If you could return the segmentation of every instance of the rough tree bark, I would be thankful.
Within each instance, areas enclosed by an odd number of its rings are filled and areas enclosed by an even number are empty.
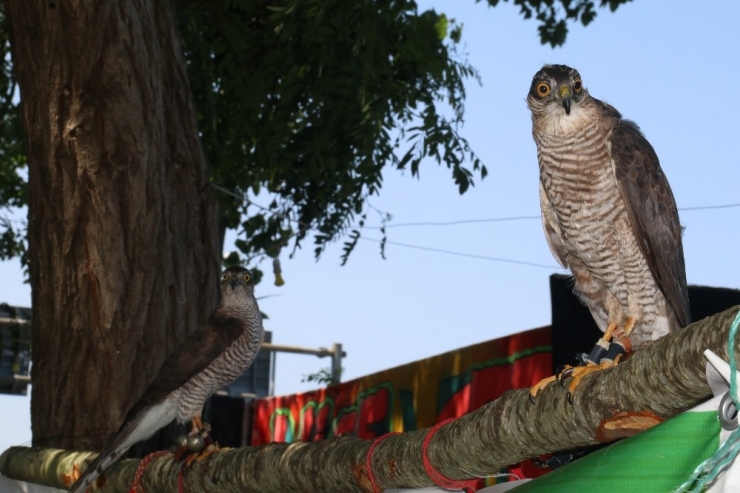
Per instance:
[[[530,403],[528,389],[513,390],[475,411],[441,427],[429,443],[428,456],[432,464],[448,478],[461,479],[497,473],[503,466],[545,453],[608,441],[633,434],[637,431],[688,409],[712,394],[706,380],[704,349],[710,349],[726,360],[729,329],[740,307],[734,307],[642,347],[628,360],[614,368],[585,377],[576,391],[572,405],[567,402],[567,388],[552,384],[540,392],[535,403]],[[373,441],[346,436],[313,443],[275,443],[259,447],[222,451],[185,470],[181,490],[178,477],[184,469],[170,455],[155,460],[147,467],[141,484],[145,491],[175,493],[179,491],[273,493],[316,491],[374,492],[366,468],[368,452]],[[433,486],[422,464],[422,444],[430,430],[419,430],[390,436],[378,443],[370,461],[373,475],[379,488]],[[0,473],[11,478],[58,487],[67,486],[72,479],[74,467],[94,458],[94,454],[14,447],[0,455]],[[126,460],[113,465],[106,473],[108,478],[100,493],[120,493],[128,491],[139,460]],[[735,355],[740,359],[740,341],[735,342]],[[635,428],[635,418],[648,418]]]
[[[107,0],[5,0],[6,15],[10,25],[13,60],[20,89],[28,147],[29,175],[29,211],[28,234],[33,313],[32,349],[33,355],[32,426],[34,445],[95,450],[113,433],[175,343],[206,318],[216,302],[219,246],[215,207],[209,196],[207,168],[199,142],[183,57],[177,35],[173,2],[169,0],[150,2]]]

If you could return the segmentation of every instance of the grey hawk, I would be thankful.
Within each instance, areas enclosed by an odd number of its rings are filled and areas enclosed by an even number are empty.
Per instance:
[[[570,387],[570,396],[583,375],[618,362],[620,354],[641,343],[658,338],[691,323],[682,242],[682,231],[674,198],[655,151],[635,123],[625,119],[614,107],[590,96],[577,70],[564,65],[545,65],[533,78],[527,99],[533,122],[533,136],[537,146],[540,175],[540,204],[545,235],[553,255],[560,265],[571,270],[576,293],[587,307],[604,335],[585,362],[588,366],[576,368]],[[533,397],[541,385],[531,391]]]
[[[192,420],[194,428],[201,425],[200,416],[205,401],[217,390],[235,380],[250,366],[259,351],[264,335],[261,313],[254,295],[254,287],[250,271],[241,267],[230,267],[223,272],[220,284],[220,301],[206,324],[185,338],[165,361],[152,382],[139,400],[128,413],[121,427],[77,481],[69,489],[69,493],[82,493],[106,469],[134,444],[151,436],[174,419],[184,423]]]

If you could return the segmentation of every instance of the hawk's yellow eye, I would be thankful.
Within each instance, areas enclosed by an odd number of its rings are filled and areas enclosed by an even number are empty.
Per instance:
[[[228,273],[224,273],[222,276],[222,282],[227,282],[229,279],[229,275]]]
[[[251,278],[250,274],[244,274],[243,278],[244,282],[248,282],[247,283],[251,280]]]
[[[551,91],[550,86],[546,83],[542,82],[537,85],[536,90],[537,93],[540,97],[544,97],[548,95]]]
[[[580,79],[576,79],[573,85],[574,92],[578,94],[579,92],[580,94],[583,88],[581,79],[579,78]]]

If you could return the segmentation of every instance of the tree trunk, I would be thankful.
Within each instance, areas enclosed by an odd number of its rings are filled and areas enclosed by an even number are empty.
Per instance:
[[[32,426],[34,445],[97,451],[116,429],[168,354],[183,336],[204,321],[216,303],[219,262],[218,233],[214,204],[209,195],[207,168],[200,145],[172,1],[132,2],[113,0],[6,0],[6,15],[10,26],[13,61],[19,83],[28,147],[29,177],[29,213],[28,234],[33,313],[32,346],[33,355]]]

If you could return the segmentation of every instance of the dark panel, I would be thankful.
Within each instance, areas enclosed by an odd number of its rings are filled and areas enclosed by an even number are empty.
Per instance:
[[[564,365],[573,365],[577,363],[574,356],[584,352],[588,353],[602,334],[593,319],[589,311],[573,293],[573,282],[571,276],[559,274],[552,274],[550,280],[552,324],[553,372]]]
[[[573,282],[571,276],[559,274],[553,274],[550,278],[552,322],[553,372],[565,364],[574,364],[576,355],[584,352],[588,353],[602,334],[596,325],[588,309],[584,306],[573,292]],[[736,305],[740,305],[740,290],[700,286],[689,286],[689,295],[691,311],[693,321],[700,320]]]
[[[210,400],[210,418],[211,430],[210,434],[213,440],[218,442],[221,447],[228,447],[237,448],[243,446],[244,425],[245,409],[247,405],[245,399],[234,397],[214,395]]]
[[[701,286],[689,286],[689,298],[692,321],[697,321],[725,310],[736,305],[740,305],[740,290],[733,289]]]
[[[30,309],[12,306],[2,303],[0,307],[0,394],[8,394],[25,395],[27,391],[27,380],[18,380],[17,376],[28,378],[30,363]]]

